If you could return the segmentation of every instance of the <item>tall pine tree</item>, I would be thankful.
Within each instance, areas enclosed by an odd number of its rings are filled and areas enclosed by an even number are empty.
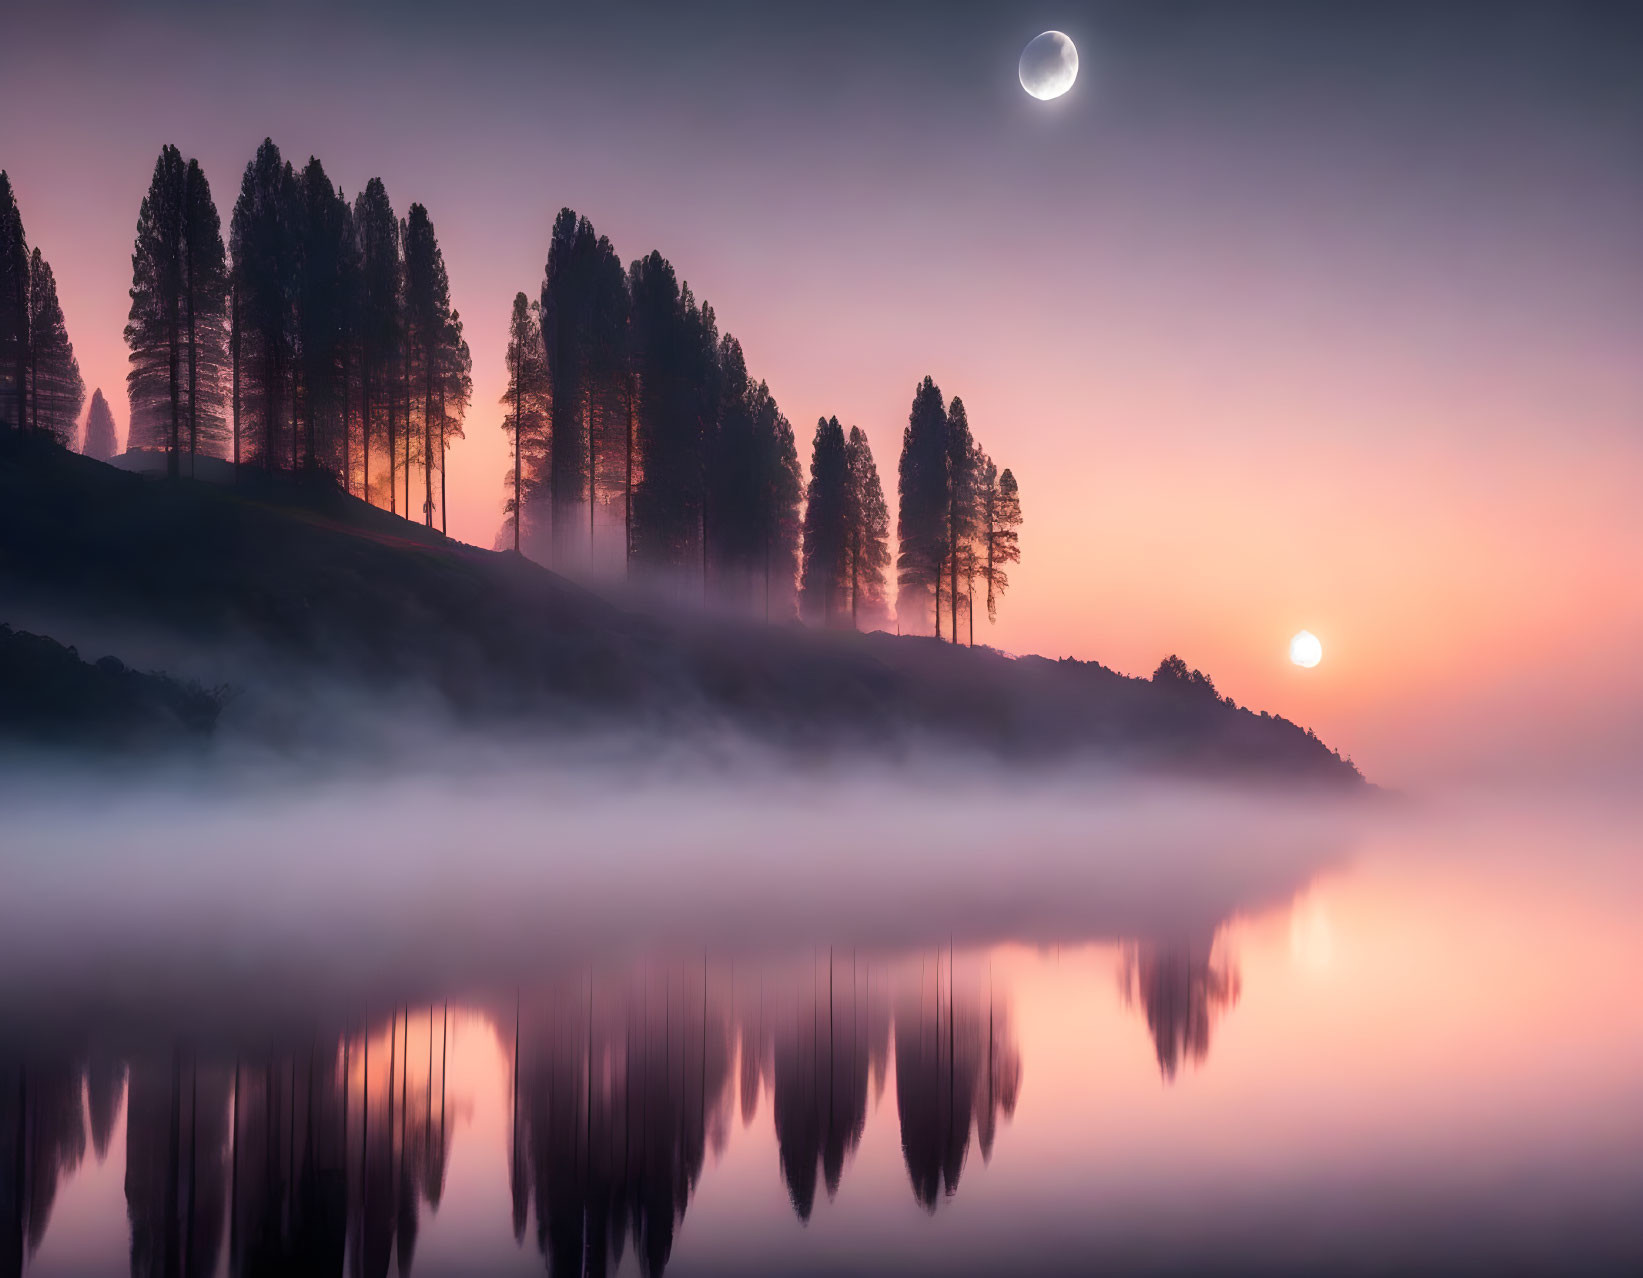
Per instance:
[[[36,247],[31,256],[30,287],[29,429],[49,435],[65,446],[72,440],[85,395],[80,371],[69,341],[50,266]]]
[[[29,290],[30,262],[22,219],[8,174],[0,169],[0,422],[20,429],[25,426],[29,353]]]
[[[510,320],[506,365],[509,380],[501,402],[506,410],[501,426],[511,442],[514,462],[508,477],[510,490],[504,508],[513,521],[513,549],[520,553],[524,540],[522,529],[527,508],[532,508],[544,481],[548,450],[548,378],[540,327],[539,310],[522,291],[514,299]]]
[[[883,622],[887,614],[886,571],[890,563],[889,538],[889,514],[880,479],[867,437],[859,427],[852,427],[847,443],[848,495],[848,581],[852,625],[858,629]]]
[[[401,333],[399,225],[381,179],[373,177],[355,203],[353,222],[359,273],[357,318],[361,397],[363,492],[370,501],[370,454],[377,421],[385,418],[385,456],[389,464],[388,493],[390,510],[395,507],[394,476],[397,395],[393,394]]]
[[[296,226],[299,216],[296,177],[271,140],[266,138],[246,168],[231,224],[231,246],[238,329],[241,410],[245,448],[266,470],[278,469],[295,447],[293,376],[295,349]]]
[[[800,608],[802,616],[831,626],[839,613],[848,587],[848,564],[850,540],[850,474],[846,437],[835,416],[819,420],[814,438],[803,526]]]
[[[949,506],[947,451],[947,415],[940,390],[928,375],[916,389],[903,441],[899,465],[899,497],[897,574],[898,586],[897,613],[904,632],[910,624],[926,625],[933,618],[935,636],[940,637],[940,589],[946,549]]]

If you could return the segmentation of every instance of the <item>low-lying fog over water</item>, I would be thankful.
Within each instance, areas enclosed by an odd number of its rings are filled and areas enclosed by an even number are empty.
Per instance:
[[[1643,1265],[1643,934],[1637,804],[1593,797],[1330,798],[1106,781],[829,770],[733,783],[699,769],[630,776],[544,765],[479,775],[188,781],[30,777],[5,786],[0,901],[0,1274],[977,1273],[1025,1272],[1632,1271]]]

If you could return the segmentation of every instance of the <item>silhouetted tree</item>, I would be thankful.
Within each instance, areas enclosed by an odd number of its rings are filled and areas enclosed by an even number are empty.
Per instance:
[[[886,570],[889,565],[889,514],[878,473],[866,434],[858,427],[852,427],[847,444],[848,558],[849,587],[852,625],[859,630],[864,620],[870,623],[884,620],[886,609]]]
[[[239,322],[242,416],[249,416],[254,426],[246,440],[256,439],[256,458],[265,469],[277,469],[285,450],[278,445],[294,399],[290,386],[294,356],[294,299],[297,205],[296,177],[271,140],[266,138],[246,168],[231,224],[233,276]]]
[[[196,161],[185,162],[176,147],[167,145],[158,156],[148,192],[140,208],[132,261],[131,305],[125,335],[130,355],[127,391],[133,410],[128,445],[166,451],[168,475],[179,475],[184,450],[192,459],[203,445],[218,454],[226,433],[222,381],[227,364],[227,274],[220,223],[205,176]]]
[[[363,492],[370,501],[370,453],[375,411],[386,409],[386,453],[389,465],[388,488],[390,510],[395,508],[394,471],[396,436],[394,381],[401,332],[399,226],[380,178],[372,178],[355,202],[353,220],[359,273],[356,321],[358,331],[361,398]]]
[[[29,429],[49,435],[66,446],[72,439],[85,396],[83,381],[66,330],[51,268],[36,247],[30,260],[30,310]]]
[[[436,432],[433,438],[437,440],[440,474],[440,498],[441,531],[448,533],[448,510],[446,486],[446,460],[451,441],[464,437],[464,419],[472,394],[471,355],[464,338],[460,315],[453,310],[449,316],[437,352],[437,402]]]
[[[949,406],[946,439],[946,482],[948,509],[945,525],[946,545],[944,555],[947,570],[951,642],[958,643],[959,578],[964,570],[963,560],[976,526],[976,505],[975,447],[962,400],[955,394]]]
[[[349,288],[353,279],[351,212],[340,191],[332,185],[319,159],[311,157],[297,181],[298,217],[296,228],[295,328],[303,428],[302,465],[307,470],[324,469],[341,475],[345,469]]]
[[[228,430],[222,381],[227,370],[228,274],[220,221],[206,177],[196,160],[190,159],[185,171],[181,217],[183,344],[186,366],[186,396],[190,462],[203,450],[214,457],[223,455]]]
[[[522,542],[521,527],[528,499],[535,498],[543,482],[549,447],[549,391],[545,355],[542,345],[539,304],[532,305],[522,291],[514,299],[510,321],[506,365],[509,380],[501,402],[507,409],[501,426],[512,443],[514,462],[509,475],[511,491],[504,508],[513,518],[513,549],[519,553]]]
[[[128,446],[168,450],[167,474],[177,475],[183,416],[182,325],[183,250],[182,229],[187,168],[176,146],[165,145],[157,160],[149,189],[140,207],[132,259],[131,305],[125,335],[131,366],[127,376],[128,396],[132,408]]]
[[[90,408],[85,425],[82,451],[85,455],[101,460],[111,460],[118,451],[115,423],[112,414],[100,388],[93,391]]]
[[[552,418],[550,449],[550,482],[555,556],[562,564],[569,552],[571,519],[584,496],[588,503],[589,550],[592,555],[596,499],[602,482],[627,482],[624,448],[628,433],[625,340],[628,311],[627,289],[620,262],[608,239],[597,235],[589,220],[566,208],[555,219],[541,297],[540,318],[549,377]],[[614,420],[621,430],[609,429]]]
[[[898,615],[904,627],[933,613],[936,638],[941,637],[940,588],[946,548],[949,507],[947,446],[948,420],[940,390],[928,375],[916,390],[904,435],[899,467],[900,505],[898,515]]]
[[[820,419],[815,433],[804,520],[800,599],[801,614],[830,625],[848,584],[848,555],[850,531],[849,472],[846,439],[837,417]]]
[[[630,266],[631,326],[630,348],[635,390],[636,437],[643,468],[633,496],[633,546],[636,559],[652,567],[681,569],[689,562],[700,521],[703,440],[691,385],[695,370],[686,315],[686,298],[669,263],[655,251]],[[560,422],[556,415],[553,426],[557,437]]]
[[[459,362],[466,376],[466,348],[450,308],[448,277],[432,223],[423,205],[412,204],[407,218],[405,240],[405,308],[407,336],[422,398],[422,450],[425,484],[424,519],[428,527],[433,525],[432,465],[439,427],[435,400]]]
[[[989,458],[985,463],[980,491],[981,573],[986,586],[986,602],[989,621],[996,621],[997,603],[1009,586],[1008,566],[1020,561],[1018,529],[1022,521],[1018,487],[1013,474],[1007,469],[1000,474]]]
[[[764,612],[767,621],[777,612],[787,618],[793,614],[800,537],[799,508],[802,480],[793,431],[788,419],[780,412],[764,381],[751,390],[751,409],[758,489],[755,528],[763,556]]]
[[[26,425],[27,370],[29,359],[29,290],[30,262],[22,220],[9,177],[4,170],[0,170],[0,422],[21,429]]]

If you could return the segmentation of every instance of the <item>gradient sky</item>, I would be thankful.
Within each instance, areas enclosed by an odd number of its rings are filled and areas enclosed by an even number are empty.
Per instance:
[[[51,260],[88,388],[102,386],[125,429],[123,326],[136,210],[163,142],[201,159],[226,223],[245,163],[266,134],[299,166],[312,152],[350,195],[380,174],[398,210],[422,201],[435,221],[474,358],[474,407],[450,461],[452,534],[492,545],[509,456],[499,427],[506,317],[514,292],[539,290],[552,214],[566,203],[591,217],[627,260],[658,247],[709,302],[796,426],[804,460],[818,414],[865,427],[889,483],[914,384],[926,373],[966,401],[973,429],[1023,486],[1023,561],[989,640],[1009,650],[1093,658],[1135,674],[1176,650],[1240,701],[1298,718],[1382,778],[1527,750],[1561,755],[1570,740],[1643,743],[1643,78],[1643,10],[1628,4],[1131,2],[1100,4],[262,4],[83,4],[14,5],[0,53],[0,162],[16,185],[29,238]],[[1065,30],[1080,48],[1081,78],[1066,99],[1038,104],[1015,81],[1020,47],[1045,28]],[[1287,638],[1302,626],[1322,636],[1325,662],[1310,672],[1288,666]]]

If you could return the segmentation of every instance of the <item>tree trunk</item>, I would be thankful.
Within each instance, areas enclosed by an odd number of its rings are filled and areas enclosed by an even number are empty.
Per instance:
[[[190,442],[190,477],[194,478],[196,471],[198,417],[197,408],[197,395],[198,391],[195,310],[195,289],[193,272],[192,245],[185,245],[185,252],[188,359],[188,379]]]
[[[345,492],[352,496],[351,471],[351,423],[349,414],[350,400],[350,363],[347,344],[344,343],[342,351],[342,375],[341,379],[342,401],[340,420]]]
[[[385,394],[387,401],[388,420],[387,425],[387,449],[390,473],[389,478],[388,493],[390,500],[390,513],[397,513],[397,458],[396,415],[397,401],[391,369],[385,376]]]
[[[440,392],[440,442],[441,446],[439,455],[441,478],[440,492],[441,533],[448,536],[448,519],[446,493],[446,436],[445,393],[442,385]]]
[[[594,520],[597,476],[596,465],[596,436],[594,422],[593,396],[591,385],[584,391],[584,415],[587,443],[588,474],[587,489],[589,509],[589,562],[590,572],[594,567]]]
[[[424,352],[425,358],[424,429],[424,455],[425,501],[424,505],[425,525],[431,529],[433,525],[433,507],[431,473],[432,456],[432,418],[434,399],[433,390],[435,353],[431,346]]]
[[[624,559],[625,575],[631,575],[632,544],[632,530],[633,462],[635,435],[635,399],[630,378],[627,390],[627,433],[625,467],[624,526]]]
[[[237,484],[241,458],[240,379],[241,340],[238,285],[232,292],[231,315],[231,331],[233,446],[234,458],[234,476]]]
[[[520,350],[516,352],[514,397],[515,401],[514,428],[515,460],[514,507],[514,549],[516,554],[521,553],[522,477],[523,462],[522,457],[522,412],[524,352]]]
[[[171,426],[170,445],[167,467],[168,478],[175,479],[179,477],[180,417],[180,354],[179,350],[180,332],[179,300],[174,290],[168,301],[168,373],[171,414]]]

